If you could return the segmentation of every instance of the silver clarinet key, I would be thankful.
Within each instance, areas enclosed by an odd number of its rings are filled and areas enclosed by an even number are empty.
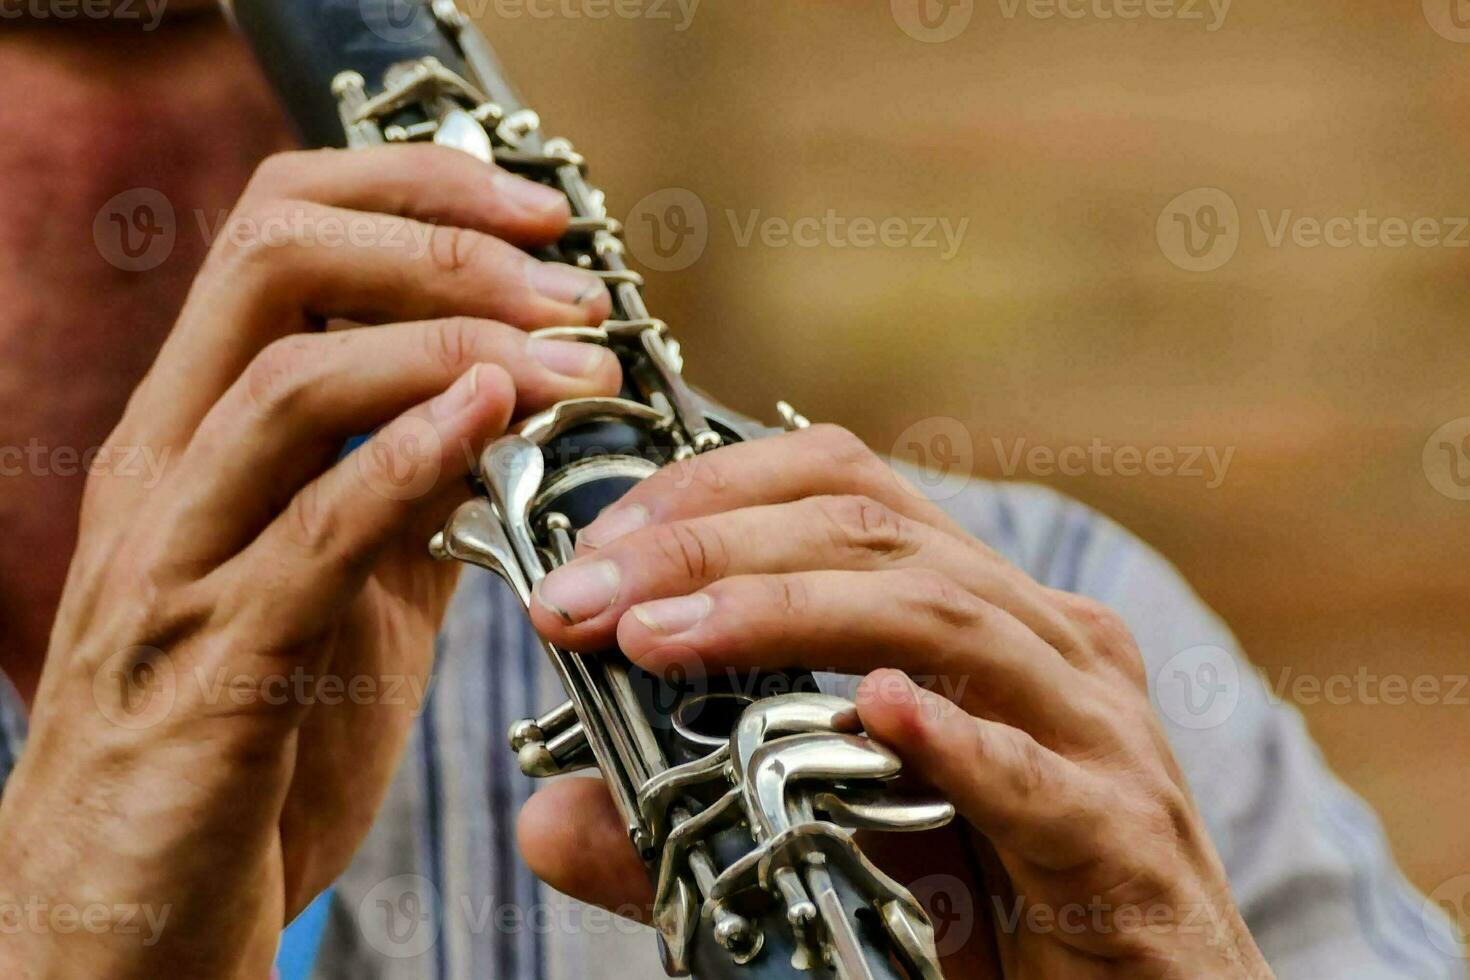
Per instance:
[[[898,756],[860,732],[851,702],[818,692],[812,674],[768,669],[731,676],[650,676],[612,649],[597,655],[574,654],[542,642],[567,698],[564,703],[510,726],[508,741],[526,775],[544,777],[596,766],[656,891],[653,919],[668,973],[709,979],[936,980],[941,976],[931,927],[918,901],[862,854],[854,831],[928,831],[954,818],[949,803],[897,795]],[[604,194],[588,180],[587,162],[567,140],[545,138],[538,115],[522,103],[485,38],[451,0],[404,0],[390,22],[368,25],[370,3],[350,18],[341,0],[252,0],[232,11],[299,127],[313,145],[354,148],[420,142],[449,147],[565,193],[572,214],[564,237],[537,258],[570,263],[597,276],[608,291],[612,313],[602,325],[549,327],[537,336],[600,345],[619,357],[625,383],[617,397],[572,399],[533,415],[480,453],[472,498],[457,509],[429,545],[434,558],[471,564],[501,577],[526,606],[544,576],[574,558],[576,534],[636,483],[667,466],[763,433],[756,425],[698,394],[684,379],[685,355],[667,324],[650,314]],[[811,422],[783,401],[778,410],[786,430],[806,429]]]

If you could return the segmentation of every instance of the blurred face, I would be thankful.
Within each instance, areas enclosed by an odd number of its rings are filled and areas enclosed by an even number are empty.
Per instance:
[[[0,60],[6,79],[27,97],[0,101],[0,187],[26,187],[28,194],[0,194],[0,350],[12,353],[13,329],[35,322],[41,309],[58,325],[36,341],[77,360],[95,337],[64,346],[56,338],[76,336],[76,323],[128,323],[127,331],[111,329],[143,352],[160,342],[209,244],[214,218],[232,205],[258,161],[293,142],[286,122],[241,40],[229,29],[212,0],[0,0]],[[126,208],[128,191],[143,189],[166,197],[178,237],[167,262],[146,276],[119,277],[115,259],[118,222],[109,209]],[[80,277],[107,286],[81,292],[65,284]],[[118,308],[132,296],[139,299],[120,314]],[[97,316],[97,305],[111,307],[109,315]],[[28,310],[29,316],[9,317],[14,309]]]

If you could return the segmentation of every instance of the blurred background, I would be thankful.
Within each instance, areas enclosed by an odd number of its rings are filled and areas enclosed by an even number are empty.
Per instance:
[[[1406,872],[1427,892],[1470,869],[1464,800],[1470,799],[1470,622],[1470,344],[1470,4],[1444,0],[1361,0],[1350,7],[1318,0],[1070,1],[1071,18],[1044,0],[725,0],[625,0],[599,21],[585,2],[544,21],[510,0],[480,0],[476,9],[547,122],[585,152],[650,274],[651,305],[684,339],[692,377],[734,406],[773,420],[775,399],[787,397],[813,418],[842,421],[882,450],[984,475],[1044,481],[1112,515],[1162,550],[1232,624],[1272,688],[1299,700],[1334,769],[1381,812]],[[1096,446],[1104,461],[1057,472],[1035,451]],[[1155,454],[1136,476],[1118,473],[1126,447]],[[1298,681],[1350,678],[1334,697]]]

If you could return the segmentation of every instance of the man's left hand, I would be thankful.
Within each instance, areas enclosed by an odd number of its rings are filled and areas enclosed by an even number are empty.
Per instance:
[[[577,559],[542,581],[532,609],[538,631],[563,648],[592,652],[616,646],[649,672],[797,668],[865,676],[857,706],[865,730],[900,754],[908,771],[955,803],[972,846],[983,853],[1000,971],[1006,978],[1269,978],[1271,974],[1232,901],[1226,875],[1149,704],[1143,660],[1121,618],[1097,602],[1041,586],[960,528],[851,434],[823,425],[806,431],[732,446],[668,468],[637,487],[579,535]],[[646,879],[600,781],[578,779],[550,784],[527,804],[519,826],[521,849],[534,870],[553,888],[619,911],[649,907]],[[981,976],[972,966],[945,963],[949,976]],[[918,688],[911,677],[935,678],[944,696]]]

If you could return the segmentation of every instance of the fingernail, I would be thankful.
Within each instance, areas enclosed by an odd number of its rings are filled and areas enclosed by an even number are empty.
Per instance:
[[[566,195],[551,187],[500,170],[496,176],[495,189],[523,210],[537,214],[543,214],[567,209],[569,205]]]
[[[603,547],[621,537],[647,526],[650,522],[650,514],[641,504],[614,507],[602,514],[578,534],[578,543],[594,549]]]
[[[430,411],[433,417],[440,420],[452,419],[472,403],[478,390],[478,375],[479,365],[474,365],[448,388],[430,402]]]
[[[590,301],[605,289],[601,280],[590,273],[573,266],[556,262],[541,262],[533,259],[529,268],[529,279],[533,289],[546,298],[566,304],[581,305]]]
[[[632,611],[638,620],[651,631],[665,635],[675,635],[689,631],[701,623],[712,612],[713,600],[707,593],[696,594],[648,602],[634,607]]]
[[[610,561],[578,561],[555,570],[535,588],[535,599],[570,626],[590,619],[611,607],[618,594],[621,578],[617,565]]]
[[[599,373],[611,355],[608,351],[594,344],[571,341],[564,341],[536,338],[529,341],[529,351],[534,358],[550,371],[566,377],[583,378]]]

